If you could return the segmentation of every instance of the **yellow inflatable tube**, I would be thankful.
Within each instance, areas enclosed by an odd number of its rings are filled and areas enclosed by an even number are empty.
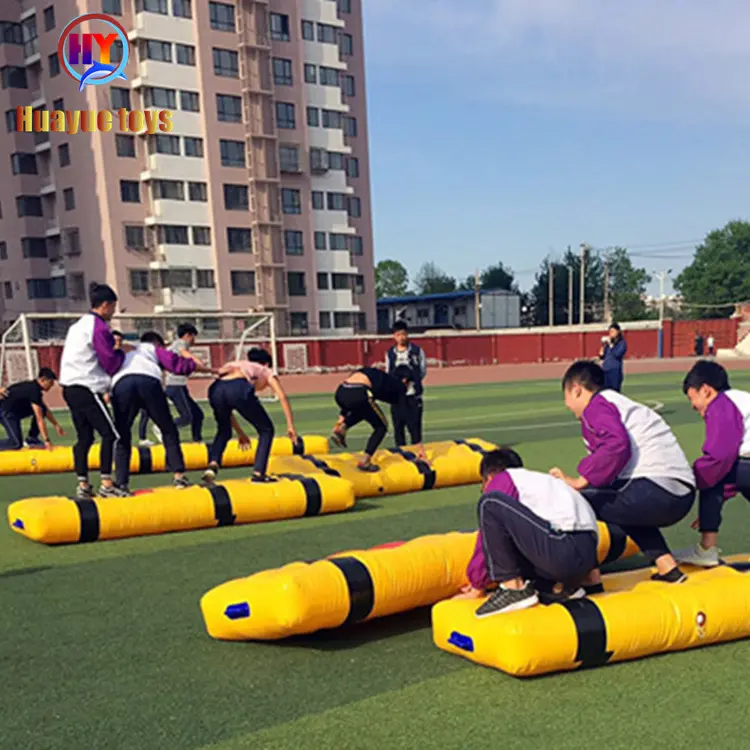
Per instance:
[[[71,500],[61,497],[38,498],[16,501],[8,507],[8,522],[14,531],[32,540],[49,544],[75,543],[252,523],[317,515],[345,511],[353,507],[355,500],[351,484],[341,479],[322,475],[313,477],[284,478],[275,483],[259,484],[246,480],[230,480],[209,489],[196,486],[181,490],[170,488],[137,493],[135,497],[85,500]]]
[[[50,451],[39,449],[27,449],[0,452],[0,476],[73,472],[74,468],[72,447],[59,446]],[[323,455],[329,451],[328,439],[322,436],[305,436],[297,446],[288,438],[282,437],[274,439],[271,456],[289,456],[306,454]],[[162,444],[150,447],[135,447],[131,455],[131,472],[147,474],[165,471],[165,452]],[[242,451],[236,441],[231,441],[228,445],[223,458],[224,467],[248,466],[253,464],[258,441],[253,439],[249,451]],[[208,464],[208,450],[206,444],[184,443],[182,447],[187,470],[204,470]],[[99,445],[92,447],[89,456],[89,467],[95,471],[101,466]]]
[[[311,564],[299,562],[227,582],[205,593],[200,604],[207,630],[211,637],[224,640],[274,640],[365,621],[429,605],[455,595],[466,583],[466,569],[475,547],[476,533],[456,533],[421,537],[405,543],[396,543],[364,551],[343,552]],[[601,525],[599,559],[611,561],[638,551],[619,530]]]
[[[514,676],[524,677],[597,666],[661,653],[678,651],[750,637],[750,574],[750,555],[728,557],[729,563],[710,570],[684,566],[689,577],[685,584],[673,585],[650,581],[651,569],[605,576],[605,594],[574,601],[481,618],[474,616],[480,600],[450,600],[437,603],[432,610],[433,641],[440,648],[486,666],[494,667]]]

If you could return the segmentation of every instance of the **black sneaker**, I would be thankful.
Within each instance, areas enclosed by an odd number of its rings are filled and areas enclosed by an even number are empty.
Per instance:
[[[133,495],[128,486],[120,487],[114,484],[107,487],[101,486],[98,493],[98,496],[104,498],[119,498],[132,497]]]
[[[592,595],[601,594],[605,592],[604,586],[601,582],[596,584],[584,585],[583,587],[585,591],[586,595]]]
[[[501,584],[476,611],[476,616],[480,618],[502,613],[506,613],[532,607],[539,603],[538,594],[531,583],[527,582],[524,588],[520,590],[505,589]]]
[[[363,464],[365,463],[361,463],[357,465],[357,469],[363,472],[370,473],[376,473],[380,471],[380,467],[372,463]]]
[[[175,478],[173,482],[173,487],[180,490],[185,489],[191,487],[191,483],[188,478],[184,476],[180,478]]]
[[[250,480],[254,483],[264,483],[262,484],[271,483],[275,483],[279,481],[277,477],[270,476],[266,474],[261,475],[259,474],[253,474]]]
[[[651,576],[651,580],[659,582],[678,584],[685,583],[689,577],[677,566],[676,566],[667,573],[662,575],[657,573]]]
[[[560,603],[570,600],[580,599],[585,598],[587,592],[581,587],[565,587],[557,592],[538,592],[539,601],[543,604],[548,605]]]

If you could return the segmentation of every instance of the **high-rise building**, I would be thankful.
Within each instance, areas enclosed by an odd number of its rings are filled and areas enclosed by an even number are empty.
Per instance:
[[[5,326],[21,312],[73,312],[85,309],[89,281],[105,281],[117,289],[123,310],[133,315],[175,311],[210,318],[211,311],[276,311],[280,333],[347,334],[376,329],[375,299],[361,0],[2,0],[0,11],[0,168],[0,308]],[[56,48],[62,30],[71,20],[85,13],[111,14],[128,32],[130,51],[125,80],[82,89],[61,67]],[[168,133],[81,132],[74,134],[16,132],[16,106],[45,110],[172,110],[173,129]],[[115,47],[112,62],[123,58]]]

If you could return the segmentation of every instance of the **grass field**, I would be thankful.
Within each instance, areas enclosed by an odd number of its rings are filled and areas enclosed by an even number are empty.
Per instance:
[[[428,611],[421,611],[339,632],[268,645],[215,643],[204,632],[197,601],[206,590],[228,579],[298,559],[311,559],[344,549],[475,526],[476,486],[362,502],[353,512],[324,517],[56,548],[33,544],[4,528],[0,549],[0,748],[11,750],[73,748],[119,750],[398,748],[579,748],[594,742],[602,748],[692,748],[709,742],[712,748],[743,747],[747,739],[745,720],[750,691],[745,682],[750,643],[739,643],[523,682],[439,651],[432,645]],[[577,425],[564,409],[556,381],[432,389],[426,403],[427,440],[475,436],[514,445],[531,468],[546,469],[556,463],[572,471],[583,450]],[[691,459],[699,453],[704,427],[682,397],[677,376],[629,377],[625,392],[638,400],[658,401]],[[20,497],[71,492],[71,476],[0,478],[3,506]],[[729,504],[721,537],[724,552],[750,551],[750,510],[740,498]],[[326,432],[336,416],[331,397],[297,397],[293,403],[302,432]],[[667,534],[676,547],[695,540],[687,521]],[[133,479],[135,488],[165,482],[165,475]],[[732,374],[735,387],[750,388],[750,376]],[[361,447],[361,429],[352,444]]]

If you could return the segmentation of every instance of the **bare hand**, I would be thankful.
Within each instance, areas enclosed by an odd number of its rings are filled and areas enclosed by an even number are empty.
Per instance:
[[[299,438],[296,429],[293,427],[289,427],[287,430],[287,434],[289,438],[295,445],[299,442]]]
[[[240,450],[244,452],[248,451],[251,446],[250,438],[246,435],[240,435],[238,438],[238,442]]]
[[[547,472],[552,476],[563,481],[567,481],[567,477],[565,473],[558,467],[554,467]]]
[[[452,599],[457,600],[463,600],[476,599],[481,598],[484,594],[481,590],[475,589],[469,584],[467,584],[461,589],[460,593],[455,595]]]
[[[694,530],[699,530],[700,528],[700,520],[701,519],[697,518],[692,522],[691,527]]]
[[[45,449],[51,452],[52,451],[54,450],[54,446],[50,440],[46,440],[44,444]]]
[[[65,432],[61,425],[57,424],[55,427],[57,434],[61,437],[65,436]]]

